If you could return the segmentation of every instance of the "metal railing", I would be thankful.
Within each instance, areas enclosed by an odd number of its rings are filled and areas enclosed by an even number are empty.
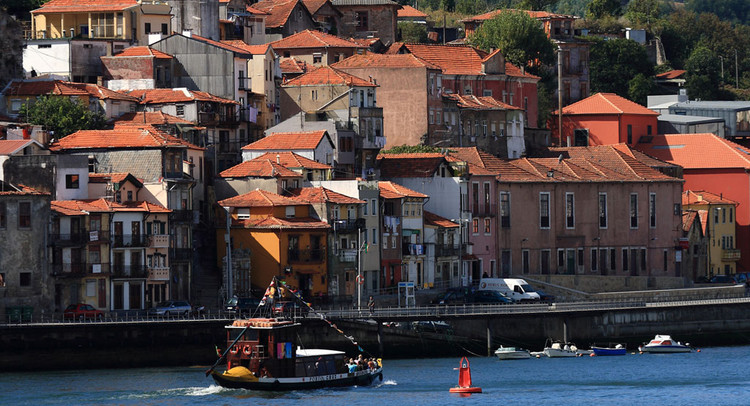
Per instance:
[[[88,242],[89,238],[88,233],[80,232],[81,233],[59,234],[60,233],[53,234],[49,234],[49,240],[51,245],[55,245],[59,246],[64,245],[79,245]]]
[[[147,235],[141,234],[115,234],[113,237],[112,244],[113,248],[140,247],[147,247],[149,244],[149,239]]]
[[[147,277],[146,267],[142,265],[122,265],[114,264],[112,267],[112,271],[111,276],[114,278],[143,278]]]
[[[327,252],[323,249],[314,249],[296,250],[292,249],[288,251],[288,256],[287,258],[289,263],[317,263],[322,262],[325,258]]]

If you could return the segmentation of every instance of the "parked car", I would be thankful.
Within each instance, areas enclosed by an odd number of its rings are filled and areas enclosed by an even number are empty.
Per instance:
[[[80,304],[71,304],[64,310],[63,315],[63,319],[80,319],[78,320],[91,319],[102,320],[104,316],[103,312],[94,308],[92,305],[79,303]]]
[[[417,331],[450,334],[454,333],[451,325],[443,321],[416,321],[412,323],[412,328]]]
[[[168,300],[160,303],[153,307],[148,310],[148,315],[162,315],[166,316],[179,315],[188,315],[191,313],[192,309],[191,305],[186,301]]]
[[[502,304],[513,303],[513,301],[497,291],[487,290],[479,290],[473,293],[473,297],[470,297],[470,301],[473,303],[492,304]]]
[[[539,294],[540,298],[540,301],[544,302],[551,303],[555,301],[555,296],[538,289],[534,290]]]
[[[478,290],[468,287],[461,288],[453,288],[449,289],[444,293],[431,301],[431,304],[436,305],[442,305],[477,304],[488,304],[493,303],[497,304],[512,303],[512,301],[500,292],[491,290]]]
[[[290,317],[295,316],[306,317],[309,312],[309,307],[301,304],[295,301],[280,301],[275,303],[274,302],[273,313],[275,317]]]
[[[712,283],[737,283],[732,275],[716,275],[711,278],[709,282]]]
[[[259,299],[251,297],[245,297],[241,298],[235,297],[231,297],[227,302],[225,306],[225,311],[230,314],[235,315],[252,314],[258,307],[260,303]]]

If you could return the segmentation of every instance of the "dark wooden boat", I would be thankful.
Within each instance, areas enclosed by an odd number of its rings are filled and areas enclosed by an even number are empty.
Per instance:
[[[296,330],[300,325],[290,320],[267,318],[254,318],[235,321],[227,327],[227,349],[224,356],[217,363],[226,357],[226,372],[219,372],[212,369],[208,371],[218,385],[228,388],[239,388],[253,390],[280,391],[323,388],[328,387],[363,386],[369,385],[376,379],[382,380],[382,363],[380,359],[350,371],[345,353],[341,351],[322,349],[302,349],[298,347]]]

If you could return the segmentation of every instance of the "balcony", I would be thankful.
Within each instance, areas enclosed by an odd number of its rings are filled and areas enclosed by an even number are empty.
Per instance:
[[[425,254],[424,245],[420,244],[403,244],[402,247],[402,255],[423,255]]]
[[[739,261],[741,258],[741,251],[738,249],[722,249],[722,261]]]
[[[312,249],[302,250],[290,249],[288,252],[288,262],[300,264],[301,263],[321,263],[324,261],[326,253],[324,249]]]
[[[71,276],[76,277],[81,277],[87,275],[87,264],[84,262],[79,262],[75,263],[55,263],[51,264],[51,271],[54,276],[63,277]]]
[[[113,240],[112,244],[113,248],[138,248],[147,247],[149,244],[149,240],[148,236],[140,234],[133,235],[131,234],[115,234]]]
[[[447,245],[437,245],[436,248],[436,257],[443,257],[458,256],[460,253],[460,247],[456,245],[457,246]]]
[[[193,210],[173,210],[170,216],[170,221],[175,222],[193,222]]]
[[[356,107],[352,106],[351,109],[351,117],[366,118],[372,117],[377,118],[383,118],[383,109],[380,107]]]
[[[149,247],[154,248],[168,248],[170,245],[170,240],[169,235],[151,235],[149,239]]]
[[[232,113],[226,114],[227,113],[204,112],[198,112],[198,119],[199,117],[198,124],[201,126],[217,126],[238,124],[238,118],[236,114]]]
[[[337,257],[340,263],[353,263],[357,261],[357,249],[343,249],[338,251]]]
[[[147,275],[146,268],[142,265],[124,265],[114,264],[112,268],[112,272],[111,276],[115,278],[145,278]]]
[[[109,274],[111,269],[110,268],[110,264],[108,263],[90,263],[87,267],[89,275],[90,274]]]
[[[170,276],[170,267],[148,267],[148,280],[153,281],[168,281]]]
[[[354,233],[360,229],[364,229],[366,224],[365,219],[359,219],[337,220],[335,219],[330,221],[335,233],[343,234],[348,233]]]
[[[105,243],[109,242],[109,230],[95,230],[87,232],[88,242],[91,243]]]
[[[88,240],[88,235],[84,232],[78,232],[80,233],[64,234],[51,234],[49,235],[51,245],[60,246],[69,246],[80,245],[85,244]]]

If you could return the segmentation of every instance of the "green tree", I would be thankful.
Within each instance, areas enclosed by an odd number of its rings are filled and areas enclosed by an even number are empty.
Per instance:
[[[719,19],[736,23],[746,24],[750,22],[750,3],[746,0],[687,0],[685,3],[685,9],[698,13],[711,13],[716,15]]]
[[[652,78],[648,77],[641,73],[639,73],[628,82],[629,91],[628,89],[628,98],[633,101],[642,105],[647,105],[647,96],[652,93],[653,89],[655,88],[655,84]]]
[[[455,0],[440,0],[439,6],[441,10],[451,12],[455,11]]]
[[[616,39],[612,40],[593,40],[590,50],[589,72],[592,92],[611,92],[627,98],[630,90],[629,84],[630,80],[640,73],[647,77],[653,76],[653,67],[649,61],[645,48],[634,41],[626,39]]]
[[[554,60],[554,46],[547,36],[537,20],[529,16],[527,12],[517,11],[506,11],[485,22],[474,34],[469,40],[471,44],[485,50],[500,49],[506,60],[518,66],[530,66],[532,71],[538,71],[541,64],[550,65]]]
[[[592,0],[588,5],[586,11],[586,17],[591,18],[598,19],[608,15],[615,17],[619,16],[621,13],[621,4],[619,0]]]
[[[474,15],[482,13],[486,11],[487,7],[487,3],[483,0],[456,0],[455,10],[459,13],[469,15]]]
[[[56,96],[52,95],[46,95],[37,99],[32,103],[27,103],[23,105],[20,112],[20,116],[27,122],[39,125],[43,125],[50,131],[54,131],[54,137],[61,138],[79,130],[96,129],[100,129],[104,128],[105,122],[105,118],[102,114],[92,112],[78,100],[74,101],[67,97]]]
[[[705,100],[715,100],[718,95],[720,78],[718,59],[714,53],[709,48],[702,46],[698,46],[690,55],[686,63],[687,76],[686,87],[687,85],[689,95],[693,98]]]
[[[523,0],[519,3],[518,7],[524,9],[537,11],[544,10],[558,2],[555,0]]]
[[[405,42],[416,43],[423,43],[427,42],[428,36],[427,29],[425,25],[412,22],[399,22],[398,27],[401,37],[401,41]]]
[[[628,20],[633,24],[640,27],[644,27],[656,22],[660,17],[660,9],[658,0],[633,0],[627,5],[627,10],[624,16]]]
[[[433,146],[419,145],[403,145],[399,146],[395,146],[390,149],[386,150],[380,151],[380,153],[385,154],[398,154],[421,153],[431,153],[440,152],[441,148]]]

